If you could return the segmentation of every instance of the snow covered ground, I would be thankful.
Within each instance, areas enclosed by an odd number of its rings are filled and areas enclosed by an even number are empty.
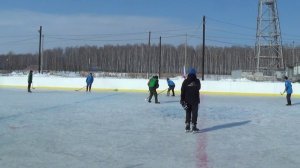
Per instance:
[[[201,91],[204,93],[241,94],[248,94],[277,95],[284,90],[284,82],[255,82],[244,79],[230,79],[212,80],[211,79],[207,80],[201,81],[202,85]],[[81,88],[86,85],[85,81],[85,77],[80,77],[74,73],[72,74],[64,74],[65,76],[55,76],[48,74],[34,74],[33,79],[33,86],[39,88],[43,88],[56,90],[58,89],[69,90],[73,90]],[[149,79],[137,79],[110,77],[96,77],[93,84],[93,89],[98,90],[111,90],[144,91],[144,92],[148,90],[147,83]],[[12,74],[8,76],[0,76],[0,88],[12,87],[25,88],[27,87],[27,74]],[[171,78],[176,84],[175,90],[179,91],[184,78],[180,77]],[[300,83],[293,83],[294,96],[300,96]],[[159,90],[163,90],[168,88],[167,83],[165,78],[161,78],[159,83],[160,85]]]
[[[298,168],[300,164],[300,133],[298,129],[300,125],[300,99],[292,97],[293,106],[288,107],[284,96],[269,97],[201,95],[198,125],[202,133],[193,134],[184,132],[184,119],[185,115],[179,103],[179,97],[167,97],[163,92],[159,97],[161,104],[148,103],[144,101],[147,93],[107,92],[94,92],[90,93],[70,91],[43,90],[35,89],[31,94],[22,89],[14,89],[0,88],[0,167],[17,168],[21,167],[40,168],[136,168],[180,168],[184,167],[199,168]]]

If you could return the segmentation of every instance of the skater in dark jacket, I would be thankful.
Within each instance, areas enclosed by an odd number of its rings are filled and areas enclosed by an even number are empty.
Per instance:
[[[154,76],[148,81],[148,85],[150,94],[148,98],[148,102],[151,103],[152,96],[154,95],[155,99],[155,103],[158,104],[161,102],[158,102],[158,95],[156,90],[159,86],[159,83],[158,76]]]
[[[200,102],[200,97],[199,91],[201,88],[201,84],[199,79],[197,79],[196,74],[196,70],[192,68],[193,69],[190,69],[187,79],[184,80],[182,84],[181,91],[181,97],[180,102],[181,104],[184,108],[186,112],[186,117],[185,122],[186,126],[185,129],[187,132],[190,131],[190,124],[192,121],[192,131],[195,132],[200,130],[197,127],[198,107],[198,106]]]
[[[286,103],[287,106],[293,105],[291,103],[291,96],[293,92],[292,85],[290,79],[289,81],[287,76],[284,77],[285,81],[285,88],[283,93],[280,94],[284,94],[285,92],[287,93],[286,97],[287,101],[287,105]]]
[[[87,76],[86,81],[87,84],[86,89],[86,93],[87,91],[91,92],[92,82],[93,84],[94,78],[92,73],[91,73]]]
[[[168,87],[169,87],[167,92],[167,96],[171,95],[170,94],[170,91],[172,91],[172,96],[175,96],[174,90],[175,86],[175,83],[171,80],[168,78],[167,79]]]
[[[31,87],[33,76],[33,72],[31,69],[28,75],[28,90],[29,94],[31,91]]]

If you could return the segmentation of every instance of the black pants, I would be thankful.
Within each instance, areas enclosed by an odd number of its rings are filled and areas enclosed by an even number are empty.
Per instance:
[[[186,118],[185,122],[186,124],[190,124],[191,121],[193,125],[197,125],[198,111],[198,104],[194,104],[196,105],[188,105],[189,107],[186,111]]]
[[[92,84],[87,84],[86,88],[87,89],[85,90],[90,92],[91,90],[91,88]]]
[[[168,97],[170,95],[170,91],[172,91],[172,96],[175,96],[174,90],[175,86],[169,86],[167,93]]]
[[[286,97],[288,106],[289,105],[291,105],[291,94],[287,94]]]
[[[153,94],[155,98],[155,102],[158,102],[158,98],[156,88],[150,87],[149,88],[150,93],[148,101],[150,102],[151,101]]]
[[[28,83],[28,92],[31,92],[31,84],[33,83],[29,82]]]

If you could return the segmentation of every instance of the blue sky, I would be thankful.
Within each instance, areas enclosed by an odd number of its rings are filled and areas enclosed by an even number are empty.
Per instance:
[[[147,43],[148,39],[148,31],[152,32],[151,42],[157,45],[159,36],[162,36],[162,42],[177,45],[185,42],[185,34],[187,34],[188,44],[193,46],[201,44],[202,39],[202,18],[205,14],[207,18],[207,44],[223,46],[226,45],[254,45],[255,41],[257,10],[258,0],[0,0],[0,53],[7,53],[11,51],[16,53],[31,52],[38,52],[38,30],[40,25],[43,26],[44,40],[44,49],[58,47],[87,45],[124,44]],[[300,11],[300,0],[278,0],[278,6],[282,35],[283,43],[290,44],[294,41],[296,45],[300,42],[300,38],[298,18]]]

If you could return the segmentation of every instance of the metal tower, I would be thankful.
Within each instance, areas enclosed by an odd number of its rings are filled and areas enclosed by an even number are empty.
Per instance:
[[[277,70],[283,70],[284,66],[283,64],[282,43],[279,18],[277,7],[277,0],[259,0],[258,7],[257,27],[256,36],[255,52],[256,64],[256,70],[260,72],[264,72],[269,74],[273,73]]]

